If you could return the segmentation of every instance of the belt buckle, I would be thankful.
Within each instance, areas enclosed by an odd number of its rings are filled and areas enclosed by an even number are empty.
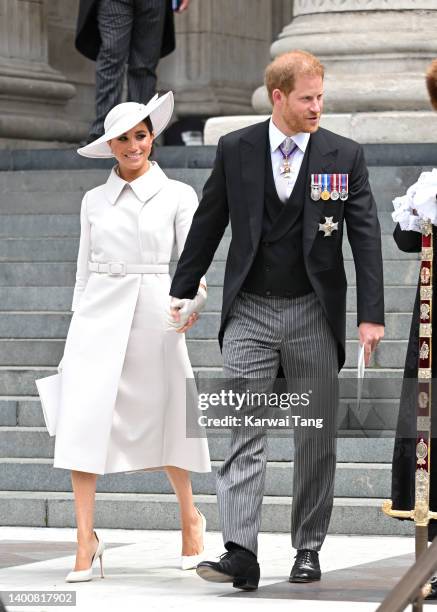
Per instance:
[[[108,262],[108,275],[111,276],[125,276],[126,274],[126,263],[124,262]]]

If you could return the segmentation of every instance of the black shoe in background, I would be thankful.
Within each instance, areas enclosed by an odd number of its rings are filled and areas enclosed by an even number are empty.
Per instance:
[[[289,582],[303,583],[321,580],[321,572],[319,562],[318,552],[316,551],[306,549],[298,550],[295,558],[296,560],[290,573]]]
[[[256,556],[252,553],[243,549],[239,548],[230,550],[223,554],[218,562],[208,561],[204,561],[199,564],[196,569],[197,574],[205,580],[218,583],[233,582],[233,587],[248,591],[257,590],[260,576],[260,570]]]
[[[437,576],[433,576],[429,581],[430,586],[431,588],[430,592],[425,599],[426,600],[433,600],[437,599]]]

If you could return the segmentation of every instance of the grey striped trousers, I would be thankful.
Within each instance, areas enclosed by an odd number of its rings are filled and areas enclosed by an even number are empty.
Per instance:
[[[98,26],[101,38],[101,45],[96,64],[96,118],[91,128],[91,135],[100,136],[103,132],[103,123],[108,112],[116,105],[122,101],[123,84],[126,64],[128,64],[127,76],[128,94],[128,101],[147,103],[154,94],[156,87],[156,69],[160,58],[166,11],[167,0],[99,0],[97,11]]]
[[[223,344],[224,376],[230,379],[259,379],[253,384],[262,384],[266,393],[271,392],[281,362],[290,392],[297,379],[306,380],[320,390],[313,393],[310,410],[312,415],[317,414],[325,419],[323,429],[296,427],[294,431],[295,454],[294,459],[293,500],[291,518],[292,545],[298,549],[319,550],[326,535],[332,510],[336,456],[336,428],[338,404],[338,367],[337,344],[315,293],[296,298],[263,297],[241,291],[232,306],[225,331]],[[217,497],[224,543],[233,542],[257,554],[257,539],[260,523],[266,471],[267,451],[266,430],[260,427],[236,428],[232,429],[229,453],[217,475]],[[301,407],[296,414],[306,416]]]

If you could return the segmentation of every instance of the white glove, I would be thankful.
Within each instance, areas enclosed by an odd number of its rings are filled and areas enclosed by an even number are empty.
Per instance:
[[[183,299],[172,297],[171,296],[170,307],[175,308],[179,310],[180,318],[178,322],[174,320],[169,312],[168,322],[171,327],[178,329],[184,326],[187,322],[190,316],[194,313],[199,313],[204,308],[207,297],[207,292],[203,287],[199,287],[197,294],[193,299]]]

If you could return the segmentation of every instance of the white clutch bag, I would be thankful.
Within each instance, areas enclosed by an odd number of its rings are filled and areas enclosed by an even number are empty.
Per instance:
[[[36,380],[35,380],[40,398],[46,427],[50,436],[55,436],[61,396],[61,374],[60,373]]]

